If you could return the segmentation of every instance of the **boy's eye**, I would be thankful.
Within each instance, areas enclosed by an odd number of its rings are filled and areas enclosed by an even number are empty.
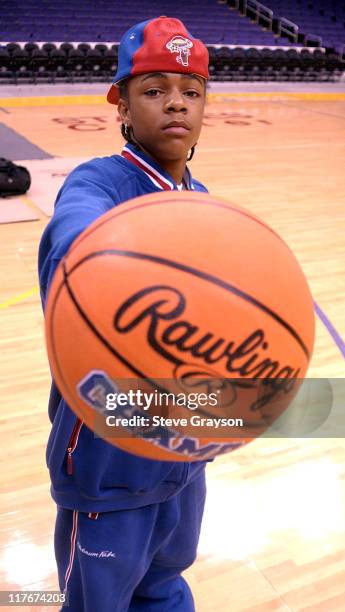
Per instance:
[[[159,91],[158,89],[152,88],[150,89],[146,91],[145,90],[145,95],[151,96],[152,97],[156,97],[154,96],[158,95]]]
[[[162,90],[157,88],[151,88],[145,91],[145,95],[151,97],[157,97],[161,92],[162,94]],[[195,90],[188,90],[183,93],[188,97],[190,97],[195,98],[200,96],[199,92]]]

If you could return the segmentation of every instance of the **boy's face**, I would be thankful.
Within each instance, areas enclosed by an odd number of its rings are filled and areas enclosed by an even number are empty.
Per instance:
[[[132,77],[128,83],[128,99],[121,98],[118,104],[118,110],[123,123],[127,124],[131,129],[135,140],[149,151],[158,162],[172,160],[186,160],[190,148],[197,143],[201,129],[206,95],[205,81],[200,76],[157,72]]]

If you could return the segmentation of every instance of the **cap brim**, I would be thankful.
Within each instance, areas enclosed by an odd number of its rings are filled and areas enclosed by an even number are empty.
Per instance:
[[[109,90],[107,96],[107,101],[111,104],[117,105],[120,98],[120,92],[118,87],[116,84],[112,84],[112,85]]]

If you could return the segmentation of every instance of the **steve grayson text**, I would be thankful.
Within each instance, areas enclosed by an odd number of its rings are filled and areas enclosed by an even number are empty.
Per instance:
[[[211,427],[217,429],[221,427],[243,427],[243,419],[237,418],[220,418],[202,417],[198,415],[191,416],[190,419],[184,418],[170,418],[159,416],[146,417],[137,415],[129,418],[117,417],[113,415],[106,416],[106,425],[112,427],[129,427],[142,428],[155,426],[156,427],[185,427],[189,426],[198,427]]]

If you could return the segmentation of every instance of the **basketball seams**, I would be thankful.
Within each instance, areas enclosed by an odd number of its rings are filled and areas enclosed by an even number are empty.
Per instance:
[[[128,210],[118,210],[121,204],[115,206],[114,214],[101,221],[102,217],[109,214],[110,211],[105,213],[80,235],[71,246],[67,254],[67,256],[74,251],[74,249],[97,230],[105,224],[111,221],[116,217],[119,217],[142,208],[144,208],[161,204],[166,207],[167,201],[163,199],[158,201],[142,203],[132,207]],[[227,204],[212,200],[212,202],[208,201],[204,203],[184,195],[183,199],[169,199],[169,203],[176,203],[180,204],[191,203],[204,206],[209,205],[221,208],[240,214],[257,223],[266,229],[282,242],[291,252],[291,250],[282,238],[271,228],[263,221],[254,216],[250,213]],[[196,195],[196,193],[200,196],[200,192],[196,192],[193,193]],[[122,204],[125,204],[131,200],[128,200]],[[95,227],[91,226],[95,223]],[[147,197],[147,195],[141,197]]]
[[[159,385],[152,379],[139,370],[117,351],[101,333],[89,318],[82,308],[75,295],[68,281],[69,274],[64,269],[64,283],[71,300],[81,317],[89,328],[103,345],[124,365],[138,377],[146,380],[155,388],[159,389],[163,392],[169,391]]]
[[[257,372],[258,377],[279,371],[293,374],[293,367],[282,368],[285,350],[302,370],[312,348],[308,330],[308,290],[303,288],[303,275],[290,248],[276,232],[249,212],[218,198],[191,192],[187,194],[156,192],[116,206],[96,218],[77,238],[63,257],[49,306],[48,343],[56,377],[73,409],[94,431],[98,413],[97,395],[83,395],[82,381],[86,380],[85,371],[92,373],[97,362],[103,376],[147,378],[144,372],[149,364],[145,351],[151,348],[171,362],[175,363],[175,348],[183,364],[183,350],[196,357],[199,364],[222,361],[221,369],[236,377],[236,372]],[[215,260],[203,265],[203,245],[199,235],[208,241],[211,226],[215,244]],[[158,292],[159,280],[166,277],[171,279],[169,290],[180,298],[177,307]],[[198,309],[198,298],[219,302],[219,314],[224,313],[224,321],[216,322],[209,307]],[[286,300],[294,287],[300,288],[301,313],[296,309],[285,308]],[[80,361],[73,358],[73,351],[80,348],[77,338],[95,349]],[[175,245],[173,225],[185,227],[186,223],[196,227],[193,235],[183,232]],[[275,252],[279,261],[284,258],[291,281],[286,281],[278,264],[270,274]],[[152,243],[152,236],[140,239],[142,228],[153,224],[160,241]],[[149,443],[139,441],[139,454],[150,457]],[[234,260],[231,249],[224,261],[229,235],[233,235],[231,246],[239,251]],[[139,329],[122,342],[116,332],[128,332],[139,324]],[[151,292],[155,301],[149,303],[141,298]],[[155,385],[155,375],[147,381],[166,392],[165,386]],[[204,330],[201,319],[207,322],[209,332],[199,337]],[[146,336],[146,342],[139,353],[133,347],[142,343]],[[249,264],[246,276],[236,270]],[[187,452],[194,454],[194,447],[181,446]],[[270,287],[276,287],[276,297],[270,295]],[[150,323],[148,328],[140,322],[146,317]],[[129,439],[126,445],[131,453],[133,440]],[[113,290],[118,282],[121,290],[114,295]],[[231,324],[238,318],[240,322],[238,329]],[[261,348],[270,350],[269,356],[261,353]],[[161,319],[174,320],[168,324],[160,323]],[[102,297],[107,303],[106,312],[102,306]],[[119,218],[132,211],[132,217]],[[109,435],[104,439],[116,445]],[[170,352],[163,348],[173,344]],[[159,370],[157,357],[153,362]],[[259,345],[260,352],[253,354]],[[255,251],[261,253],[257,260]],[[271,233],[265,234],[264,227]]]
[[[54,356],[54,363],[59,371],[60,379],[65,389],[72,398],[74,389],[70,389],[69,385],[64,378],[59,362],[57,352],[55,348],[54,333],[54,311],[58,304],[59,295],[64,287],[71,298],[71,301],[80,315],[82,319],[103,345],[127,367],[133,371],[140,378],[144,379],[150,383],[152,387],[159,390],[163,393],[170,393],[170,390],[158,384],[154,380],[135,368],[123,357],[108,342],[97,329],[83,310],[76,297],[68,281],[68,277],[69,275],[64,267],[64,279],[61,283],[54,296],[51,308],[50,327],[50,334],[52,351]],[[199,407],[198,412],[202,415],[209,417],[210,413]],[[83,413],[79,406],[77,411]],[[252,425],[247,425],[248,429]],[[182,455],[178,454],[179,458]],[[68,404],[70,401],[68,398]]]
[[[90,329],[108,350],[136,375],[140,378],[146,378],[143,373],[138,370],[133,366],[123,357],[119,354],[116,350],[108,341],[98,330],[89,318],[82,308],[77,299],[68,281],[68,277],[70,273],[65,272],[64,284],[66,288],[72,302],[82,318],[86,324]]]
[[[67,403],[76,407],[72,410],[76,413],[77,418],[84,419],[84,412],[77,403],[73,399],[73,390],[66,381],[61,370],[55,345],[54,332],[54,312],[58,303],[59,296],[63,288],[66,288],[72,302],[84,321],[95,334],[104,346],[139,377],[149,381],[152,386],[162,392],[170,392],[159,385],[151,379],[143,374],[118,354],[116,350],[112,348],[94,326],[82,309],[75,297],[73,292],[68,282],[66,270],[64,266],[64,278],[53,297],[53,301],[51,307],[51,314],[49,321],[51,343],[51,347],[54,359],[54,367],[58,369],[61,384],[68,393],[69,397]],[[177,452],[173,452],[173,456],[166,456],[164,450],[162,450],[163,455],[160,460],[165,461],[176,461],[183,462],[187,461],[186,456]],[[134,453],[130,443],[132,439],[126,437],[123,445],[117,447],[127,452]],[[146,446],[150,444],[146,439],[138,438]],[[144,458],[152,458],[148,455],[143,455]],[[87,415],[85,421],[89,422]]]
[[[104,250],[90,253],[74,264],[72,268],[68,271],[67,276],[71,275],[74,271],[86,261],[95,257],[106,255],[115,255],[126,256],[154,262],[163,265],[172,267],[180,271],[192,274],[203,280],[210,282],[224,289],[245,300],[254,306],[266,313],[285,329],[289,332],[289,333],[297,342],[309,361],[310,354],[303,340],[295,329],[279,315],[258,300],[242,290],[218,278],[213,275],[196,269],[190,266],[164,258],[157,256],[131,251],[111,249]]]
[[[59,297],[62,290],[66,285],[63,279],[55,294],[53,297],[53,301],[50,308],[51,314],[49,318],[50,334],[49,333],[51,350],[53,354],[54,362],[54,368],[56,367],[58,371],[59,375],[59,380],[62,385],[61,385],[70,395],[69,385],[66,381],[63,374],[59,361],[55,344],[54,325],[54,316],[55,310],[57,306]],[[80,410],[78,405],[77,413],[79,416]],[[59,389],[62,395],[63,395],[61,389]]]

